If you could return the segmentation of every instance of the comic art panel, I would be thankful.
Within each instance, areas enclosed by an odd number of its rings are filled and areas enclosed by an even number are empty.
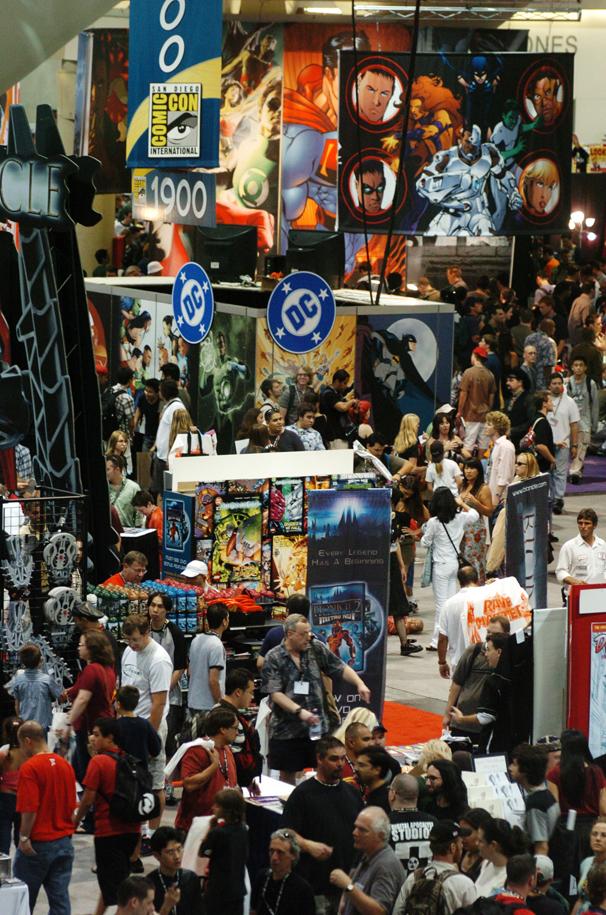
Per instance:
[[[255,225],[258,229],[259,252],[267,253],[276,251],[278,236],[280,144],[282,124],[282,84],[283,26],[279,24],[244,23],[236,20],[224,23],[221,84],[220,143],[220,172],[217,176],[217,223]]]
[[[156,377],[160,377],[161,367],[167,363],[173,363],[178,366],[180,373],[180,382],[187,391],[193,393],[192,373],[194,364],[194,348],[181,336],[173,313],[172,304],[165,302],[158,302],[156,308],[156,318],[154,328],[153,353],[153,362],[152,366]]]
[[[307,571],[307,538],[303,536],[286,536],[277,534],[272,539],[272,587],[278,597],[285,599],[293,594],[304,592],[306,587]]]
[[[337,203],[337,163],[339,128],[339,86],[338,81],[339,53],[354,47],[351,29],[336,25],[295,23],[287,25],[284,32],[284,100],[283,108],[281,251],[286,254],[289,229],[332,230],[336,227]],[[410,29],[401,23],[374,23],[357,29],[356,46],[360,52],[373,50],[404,51],[410,46]],[[350,275],[356,264],[370,259],[360,239],[346,234],[346,276]],[[390,256],[387,272],[404,272],[405,248],[397,247]],[[374,264],[382,257],[383,242],[371,233],[369,242],[370,258]]]
[[[147,300],[126,295],[118,297],[119,306],[119,365],[131,368],[134,373],[133,383],[136,389],[142,388],[148,378],[158,378],[158,364],[156,356],[157,318],[157,305],[155,299]]]
[[[225,494],[226,490],[224,483],[200,483],[196,489],[195,498],[195,534],[196,538],[211,538],[214,529],[215,503],[220,502]]]
[[[304,482],[301,478],[273,479],[270,494],[269,517],[269,533],[292,534],[302,534],[304,530]]]
[[[234,453],[234,442],[238,434],[245,412],[254,405],[254,374],[256,318],[224,312],[215,313],[212,330],[200,345],[199,354],[199,381],[197,423],[203,432],[215,428],[217,435],[217,449],[219,454]]]
[[[454,54],[418,54],[412,81],[410,106],[405,132],[406,147],[404,163],[401,168],[402,103],[409,81],[409,59],[407,54],[360,53],[356,72],[353,53],[344,51],[341,56],[340,102],[339,225],[344,231],[363,232],[365,221],[376,233],[387,233],[393,213],[396,233],[446,237],[483,237],[565,231],[570,215],[570,158],[572,119],[572,55],[554,53],[546,63],[543,55],[510,53]]]
[[[260,499],[233,499],[225,498],[215,506],[214,535],[214,543],[212,553],[212,581],[223,585],[243,581],[261,581],[262,512]]]

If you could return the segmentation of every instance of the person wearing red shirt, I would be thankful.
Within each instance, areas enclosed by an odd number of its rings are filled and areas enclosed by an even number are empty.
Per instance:
[[[214,741],[214,749],[207,750],[200,746],[190,747],[181,760],[181,773],[183,781],[183,793],[175,821],[175,827],[188,831],[194,817],[211,815],[213,802],[218,791],[228,787],[237,788],[237,775],[234,757],[229,745],[235,740],[238,734],[238,721],[235,713],[223,707],[211,709],[206,718],[205,725],[206,734]]]
[[[106,587],[112,585],[117,585],[121,587],[127,587],[130,585],[139,585],[146,575],[148,561],[146,556],[142,553],[138,551],[129,551],[124,557],[122,570],[116,573],[103,582],[101,586]]]
[[[534,856],[526,854],[512,856],[507,862],[506,869],[507,880],[505,884],[504,891],[493,897],[495,901],[507,907],[511,915],[532,915],[532,910],[527,906],[526,899],[535,888],[536,882],[536,862]]]
[[[157,534],[160,570],[162,566],[163,521],[163,513],[162,508],[156,505],[150,493],[144,490],[140,490],[134,494],[131,505],[135,508],[136,512],[145,518],[145,529],[155,529]]]
[[[84,793],[74,817],[76,827],[94,804],[95,811],[94,841],[97,876],[102,898],[97,906],[96,915],[101,915],[108,906],[116,905],[118,887],[129,875],[131,858],[139,840],[140,823],[130,823],[112,816],[110,812],[110,802],[116,789],[117,761],[112,754],[124,755],[117,743],[119,727],[115,718],[99,718],[92,728],[91,741],[96,755],[91,758],[83,780]]]
[[[63,758],[48,751],[43,727],[37,721],[26,721],[20,727],[17,735],[20,748],[26,760],[20,768],[17,792],[17,812],[21,813],[20,839],[13,866],[13,874],[28,886],[30,911],[33,912],[41,885],[46,890],[49,906],[49,915],[72,915],[68,889],[72,872],[74,852],[71,838],[75,828],[72,821],[73,812],[76,805],[76,781],[73,769]]]

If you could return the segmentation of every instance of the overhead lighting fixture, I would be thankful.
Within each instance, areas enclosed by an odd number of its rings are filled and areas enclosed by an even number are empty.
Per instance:
[[[587,235],[587,240],[590,242],[594,242],[597,238],[597,234],[593,232],[589,232]]]
[[[343,12],[341,8],[337,7],[317,6],[311,7],[304,7],[304,12],[315,15],[342,15]]]
[[[585,221],[585,225],[589,228],[591,228],[595,225],[596,219],[593,217],[587,217]]]
[[[579,21],[581,17],[581,6],[579,0],[532,0],[531,5],[520,10],[520,4],[505,0],[501,4],[497,2],[489,6],[463,3],[458,5],[438,1],[430,4],[425,3],[423,7],[423,15],[441,19],[462,19],[507,20],[511,19],[535,21]],[[411,18],[415,11],[415,5],[411,3],[383,2],[355,2],[355,9],[361,16],[381,14],[391,15],[397,18]]]

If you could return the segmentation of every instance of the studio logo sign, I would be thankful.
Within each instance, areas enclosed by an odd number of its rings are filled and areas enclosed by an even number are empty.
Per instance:
[[[210,280],[204,269],[198,264],[194,262],[189,262],[180,269],[173,287],[172,298],[173,312],[181,336],[190,344],[196,344],[202,342],[209,333],[214,315],[214,294]]]
[[[288,352],[299,354],[310,352],[322,344],[330,334],[336,317],[336,306],[333,291],[322,277],[308,271],[301,271],[289,275],[280,281],[274,289],[268,302],[267,313],[268,329],[275,343],[282,349]]]
[[[153,158],[181,158],[200,155],[201,88],[200,84],[168,83],[152,83],[150,87],[150,113],[148,157]]]

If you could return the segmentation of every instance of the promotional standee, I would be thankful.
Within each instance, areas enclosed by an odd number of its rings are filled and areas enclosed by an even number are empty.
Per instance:
[[[541,474],[531,479],[508,486],[506,501],[506,535],[505,540],[506,548],[505,563],[506,575],[515,577],[527,592],[529,603],[532,608],[543,608],[547,606],[547,571],[549,523],[548,501],[549,491],[549,474]]]
[[[571,586],[568,601],[568,690],[567,727],[578,729],[588,734],[590,750],[595,758],[606,754],[606,697],[605,692],[606,676],[606,584],[595,585]]]

